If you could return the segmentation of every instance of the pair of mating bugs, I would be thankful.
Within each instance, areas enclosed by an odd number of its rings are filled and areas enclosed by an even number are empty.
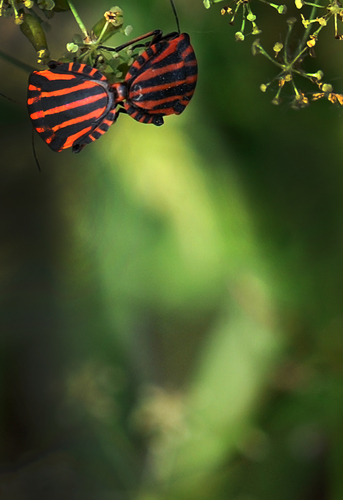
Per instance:
[[[118,118],[119,113],[123,112],[142,123],[162,125],[164,116],[174,114],[178,115],[185,109],[193,95],[197,80],[197,61],[187,33],[181,33],[180,29],[164,36],[161,30],[155,30],[113,49],[105,48],[119,52],[129,46],[152,36],[151,42],[143,46],[145,50],[137,58],[131,66],[122,82],[110,84],[105,76],[94,67],[76,62],[62,63],[51,61],[47,70],[32,72],[29,78],[28,97],[29,114],[35,129],[52,150],[58,152],[71,147],[74,152],[79,152],[88,144],[100,138]]]

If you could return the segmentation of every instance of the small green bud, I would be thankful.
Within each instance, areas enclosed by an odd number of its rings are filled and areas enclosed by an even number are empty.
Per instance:
[[[333,88],[331,84],[323,84],[322,87],[322,91],[325,93],[331,93],[333,90]]]
[[[66,49],[67,47],[68,52],[75,53],[79,50],[79,46],[76,44],[71,42],[66,45]]]
[[[302,109],[308,106],[309,104],[309,100],[301,91],[300,93],[296,95],[291,105],[292,109]]]
[[[110,11],[106,11],[103,17],[93,26],[92,31],[97,38],[101,37],[101,42],[104,42],[110,38],[114,34],[120,30],[123,24],[124,20],[123,15],[123,11],[118,7],[113,7]]]
[[[287,13],[287,6],[285,5],[282,5],[278,6],[277,10],[279,14],[283,15]]]
[[[49,61],[50,57],[50,53],[48,49],[43,49],[38,51],[37,52],[37,62],[40,64],[45,64]]]
[[[282,102],[282,101],[280,97],[278,96],[276,96],[271,102],[273,103],[271,104],[278,105]]]
[[[124,21],[123,16],[123,12],[121,8],[117,6],[113,7],[109,10],[110,11],[105,12],[104,16],[105,20],[109,22],[115,26],[116,27],[122,26]]]
[[[127,36],[129,36],[133,30],[133,27],[130,25],[126,26],[126,27],[124,31],[124,34]]]
[[[319,25],[324,27],[325,26],[327,25],[327,20],[323,17],[319,18],[318,21]]]
[[[260,39],[255,39],[252,45],[252,53],[254,56],[260,53],[261,52],[260,47]]]
[[[283,44],[281,42],[277,42],[276,44],[275,42],[273,49],[276,54],[277,55],[283,48]]]
[[[55,4],[54,0],[38,0],[37,5],[43,10],[50,11],[54,9],[55,5]]]
[[[17,25],[22,25],[22,24],[24,21],[24,14],[20,13],[16,13],[15,16],[14,24],[15,23]]]
[[[239,31],[235,33],[235,37],[236,41],[244,41],[244,37],[245,38],[243,33],[240,31]]]

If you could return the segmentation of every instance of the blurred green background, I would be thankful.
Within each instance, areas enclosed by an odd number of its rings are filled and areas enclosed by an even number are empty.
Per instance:
[[[198,58],[199,78],[195,96],[183,115],[167,117],[163,127],[145,126],[123,115],[105,136],[76,156],[69,151],[55,154],[37,136],[35,142],[42,173],[37,172],[31,145],[32,130],[25,104],[28,73],[0,60],[0,91],[18,102],[0,99],[1,309],[1,441],[0,498],[7,500],[342,500],[343,496],[343,160],[343,110],[322,100],[301,111],[291,110],[287,99],[277,108],[270,103],[274,93],[261,94],[259,86],[275,75],[275,69],[261,56],[251,57],[251,38],[238,45],[227,17],[220,16],[220,5],[205,11],[201,0],[176,1],[182,30],[189,33]],[[166,33],[176,28],[168,0],[121,0],[126,22],[134,26],[133,37],[159,27]],[[336,92],[343,92],[342,46],[328,29],[311,64],[333,80]],[[0,19],[1,50],[35,66],[35,52],[11,20]],[[70,13],[62,13],[54,17],[48,39],[52,57],[58,59],[78,28]],[[266,33],[261,39],[269,51],[286,29],[284,18],[262,5],[258,24]],[[74,2],[86,26],[92,26],[111,5],[102,0]],[[117,36],[112,43],[116,45],[124,40]]]

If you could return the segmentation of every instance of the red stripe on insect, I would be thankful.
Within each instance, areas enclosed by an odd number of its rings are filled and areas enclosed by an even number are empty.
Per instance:
[[[50,81],[59,80],[72,80],[76,78],[74,74],[68,74],[54,73],[50,70],[43,70],[45,71],[37,72],[33,72],[35,73],[46,78],[46,79]]]
[[[41,92],[40,95],[41,98],[47,98],[59,96],[66,95],[82,90],[90,89],[95,88],[98,84],[91,80],[87,81],[85,81],[78,85],[76,85],[70,88],[66,88],[59,90],[55,90],[48,92]]]
[[[101,115],[105,112],[106,108],[104,107],[103,107],[85,115],[80,116],[80,117],[68,120],[65,121],[51,128],[54,132],[55,132],[63,128],[74,125],[78,123],[82,123],[83,121],[87,121],[91,119],[95,120],[101,117]]]
[[[182,53],[183,57],[185,57],[185,58],[190,54],[194,52],[191,46],[188,46]],[[194,58],[193,64],[196,64],[196,62]]]
[[[88,133],[92,130],[92,127],[91,126],[84,129],[73,135],[69,136],[61,149],[66,149],[73,146],[75,141]]]
[[[28,87],[28,91],[41,91],[41,88],[33,85],[31,83]]]
[[[41,110],[38,111],[31,114],[30,115],[31,120],[35,120],[44,119],[46,113],[45,113]]]
[[[153,66],[150,70],[152,73],[152,78],[156,76],[163,75],[164,73],[173,72],[177,71],[177,70],[182,68],[184,65],[184,64],[181,60],[181,62],[174,64],[167,65],[160,68],[153,68]]]
[[[104,95],[100,94],[99,95],[91,96],[85,98],[68,104],[45,110],[44,112],[40,110],[40,111],[31,114],[30,116],[32,120],[34,120],[45,116],[63,112],[93,103],[99,100],[103,99]]]
[[[153,58],[154,59],[153,63],[154,65],[159,63],[165,59],[165,58],[174,53],[175,49],[173,50],[174,49],[170,46],[167,46],[167,48],[159,54],[158,53],[154,53]]]
[[[30,105],[31,105],[38,102],[40,100],[40,96],[35,96],[37,97],[29,98],[28,97],[27,104]]]

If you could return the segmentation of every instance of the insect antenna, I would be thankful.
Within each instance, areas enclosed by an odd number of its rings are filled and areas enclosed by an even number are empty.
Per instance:
[[[32,149],[34,158],[39,172],[41,172],[41,170],[40,166],[36,152],[34,137],[34,133],[35,131],[33,127],[32,128]]]
[[[179,21],[175,5],[173,0],[170,0],[172,8],[175,18],[177,26],[177,30],[179,34],[181,33]]]
[[[17,104],[19,104],[17,101],[11,98],[0,92],[0,96],[8,100]]]

